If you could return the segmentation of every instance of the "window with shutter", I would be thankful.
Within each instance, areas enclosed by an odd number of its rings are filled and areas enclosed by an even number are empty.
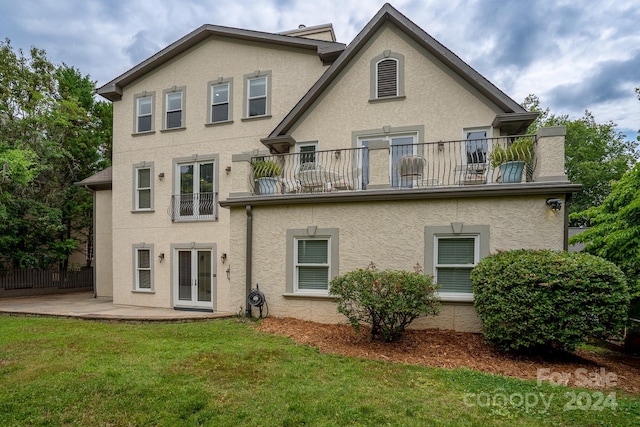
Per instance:
[[[378,62],[376,67],[377,73],[377,90],[376,94],[377,98],[394,96],[398,96],[398,61],[395,59],[385,59]]]
[[[326,293],[328,289],[330,267],[329,262],[330,258],[329,249],[330,246],[328,238],[320,238],[306,239],[300,238],[295,240],[295,267],[296,271],[295,276],[296,285],[295,290],[301,292],[315,292]]]
[[[470,281],[470,274],[472,270],[478,262],[478,236],[463,236],[459,237],[436,237],[435,245],[436,245],[435,251],[436,257],[435,263],[436,281],[440,286],[439,293],[472,293]]]

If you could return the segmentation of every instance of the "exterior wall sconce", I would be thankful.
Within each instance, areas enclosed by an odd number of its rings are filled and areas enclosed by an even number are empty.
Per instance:
[[[227,166],[225,169],[226,174],[228,175],[231,171],[231,166]]]
[[[160,253],[158,256],[159,262],[162,263],[165,257],[165,254],[164,253]]]
[[[162,172],[160,174],[159,172],[158,178],[159,180],[163,180],[164,176],[165,178],[165,174],[166,173]]]
[[[223,252],[220,258],[222,263],[224,264],[227,259],[227,254]]]
[[[554,198],[550,198],[546,200],[546,205],[548,205],[553,212],[558,212],[562,207],[562,203],[561,199]]]
[[[225,270],[227,277],[227,279],[230,280],[230,275],[231,269],[230,271],[230,266],[227,266],[229,267]]]

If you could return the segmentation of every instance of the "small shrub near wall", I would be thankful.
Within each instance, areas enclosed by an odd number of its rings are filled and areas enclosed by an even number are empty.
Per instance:
[[[407,326],[420,315],[436,315],[439,310],[439,302],[435,295],[436,287],[432,277],[423,275],[420,267],[414,272],[391,270],[378,271],[372,263],[368,268],[349,272],[332,280],[330,284],[330,294],[338,297],[338,311],[346,316],[353,327],[359,332],[361,322],[371,325],[371,339],[381,339],[386,342],[394,341],[401,337]]]
[[[523,352],[549,351],[557,349],[571,351],[588,337],[608,338],[621,336],[624,330],[629,302],[629,295],[625,277],[618,267],[602,258],[582,253],[571,253],[546,250],[516,250],[496,254],[483,259],[470,274],[474,295],[474,305],[483,324],[483,332],[486,340],[504,351]]]

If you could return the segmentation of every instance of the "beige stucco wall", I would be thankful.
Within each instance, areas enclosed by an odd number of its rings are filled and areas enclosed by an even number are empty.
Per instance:
[[[396,129],[424,125],[423,141],[458,140],[463,138],[463,128],[489,128],[499,109],[449,70],[390,23],[378,31],[351,63],[336,79],[293,130],[290,134],[298,141],[318,140],[320,150],[350,147],[352,143],[352,132],[372,130],[371,134],[384,135],[383,126],[390,126],[392,134]],[[402,100],[369,103],[370,91],[371,60],[387,50],[404,55],[404,89],[406,98]]]
[[[229,311],[229,284],[224,273],[232,258],[223,264],[219,257],[223,252],[230,254],[229,225],[229,210],[219,209],[218,221],[186,223],[173,223],[168,211],[176,187],[173,159],[197,156],[217,155],[219,160],[215,174],[219,199],[226,199],[231,189],[231,182],[236,171],[225,172],[226,166],[232,166],[231,155],[235,153],[265,149],[260,140],[276,126],[326,68],[313,51],[280,47],[276,48],[257,43],[228,40],[212,37],[124,88],[122,100],[114,102],[113,199],[113,275],[114,303],[163,307],[172,307],[171,271],[175,261],[170,245],[194,242],[215,244],[216,251],[213,255],[217,265],[217,299],[214,309],[224,311]],[[257,70],[271,72],[271,117],[243,121],[244,76]],[[232,123],[205,126],[208,110],[208,83],[219,78],[233,78],[232,96]],[[154,212],[133,213],[133,165],[143,162],[153,162],[153,178]],[[154,293],[132,293],[134,277],[133,245],[143,243],[153,245]],[[186,87],[184,110],[186,129],[162,132],[163,90],[173,87]],[[132,136],[134,115],[134,95],[144,91],[155,92],[154,119],[154,133]],[[166,255],[161,263],[157,256],[162,253]],[[164,172],[163,180],[157,176]]]
[[[95,238],[94,245],[94,263],[95,289],[97,297],[113,297],[113,291],[112,233],[112,190],[101,190],[94,193],[94,209],[95,213],[94,234]]]
[[[553,213],[545,204],[546,198],[559,195],[547,195],[492,198],[474,198],[447,200],[431,200],[285,206],[259,206],[253,208],[253,255],[252,286],[257,282],[267,298],[270,315],[289,316],[321,322],[342,322],[346,319],[337,313],[335,304],[329,300],[284,297],[286,274],[286,233],[288,229],[305,229],[309,226],[339,229],[339,274],[365,267],[372,261],[379,268],[412,270],[416,263],[425,264],[425,226],[447,226],[454,222],[461,222],[465,225],[488,225],[490,229],[490,251],[526,248],[548,248],[561,250],[563,243],[563,211]],[[478,332],[481,325],[470,303],[444,303],[441,316],[417,320],[415,327],[433,327]],[[232,259],[244,260],[246,213],[243,208],[232,208]],[[245,290],[244,271],[233,271],[231,283],[234,307],[244,306]]]

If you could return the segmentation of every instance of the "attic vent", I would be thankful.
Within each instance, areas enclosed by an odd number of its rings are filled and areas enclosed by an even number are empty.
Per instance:
[[[377,63],[377,97],[379,98],[383,97],[396,96],[398,95],[398,85],[397,76],[398,64],[396,59],[385,59]]]

